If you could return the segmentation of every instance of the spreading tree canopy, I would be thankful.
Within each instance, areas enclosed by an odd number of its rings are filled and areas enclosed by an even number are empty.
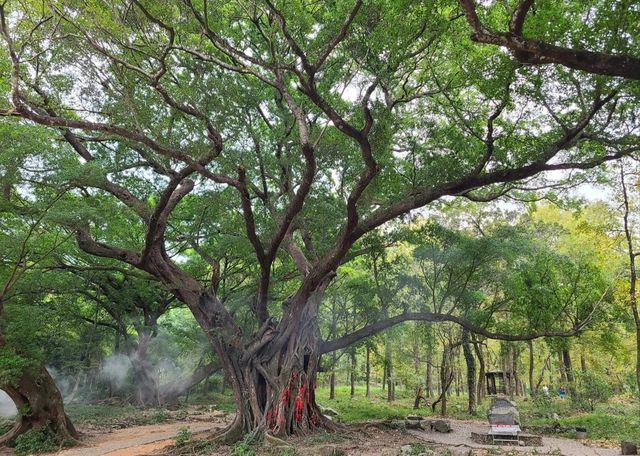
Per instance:
[[[47,196],[37,188],[69,188],[55,203],[56,222],[75,235],[79,247],[89,254],[125,263],[153,276],[193,313],[209,340],[233,386],[238,415],[226,435],[231,438],[256,428],[282,435],[327,425],[313,398],[320,353],[346,346],[358,337],[321,342],[316,318],[320,301],[340,265],[361,254],[369,236],[391,221],[445,197],[463,197],[481,201],[582,179],[589,169],[638,151],[638,87],[633,73],[583,72],[581,66],[521,65],[525,63],[564,63],[541,56],[514,59],[500,47],[480,45],[469,40],[469,21],[477,37],[489,36],[470,2],[347,0],[316,2],[268,0],[206,1],[7,0],[0,7],[2,92],[0,111],[8,124],[17,118],[26,125],[50,127],[53,137],[30,155],[27,167],[13,169],[11,176],[24,197]],[[617,57],[620,43],[637,33],[632,10],[619,12],[615,21],[607,2],[571,6],[558,37],[556,21],[535,21],[535,32],[546,39],[572,40]],[[395,316],[362,329],[369,334],[410,318],[436,321],[451,320],[486,336],[514,339],[575,333],[584,322],[549,321],[533,334],[521,334],[446,314],[421,312]],[[515,28],[503,37],[519,43],[533,13],[532,2],[507,2],[507,9],[494,5],[482,19],[498,24],[511,17]],[[226,262],[230,257],[252,276],[253,290],[243,302],[222,299]],[[591,40],[585,26],[598,27],[597,40]],[[581,21],[581,14],[587,14],[608,20]],[[539,9],[566,7],[542,1]],[[521,51],[499,40],[519,57]]]

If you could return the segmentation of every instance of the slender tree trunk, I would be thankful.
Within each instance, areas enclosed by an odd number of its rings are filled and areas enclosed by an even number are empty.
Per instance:
[[[505,387],[505,392],[507,396],[513,396],[513,389],[512,385],[513,379],[513,374],[511,364],[511,346],[508,342],[504,342],[501,359],[502,369],[505,375],[504,381]]]
[[[518,360],[520,353],[517,347],[512,347],[511,353],[512,357],[511,360],[511,364],[513,375],[515,394],[517,396],[523,392],[522,383],[518,374]]]
[[[581,352],[580,360],[581,366],[581,371],[584,372],[582,373],[587,372],[587,368],[586,357],[584,352]]]
[[[329,399],[335,399],[335,377],[336,379],[335,373],[335,369],[332,369],[332,371],[330,377],[330,392]]]
[[[440,384],[442,385],[442,389],[440,395],[441,409],[440,416],[446,416],[447,412],[447,394],[448,386],[450,383],[451,377],[448,378],[449,372],[448,362],[446,352],[446,348],[444,352],[443,350],[442,363],[440,369]]]
[[[350,355],[351,359],[350,382],[350,397],[353,398],[355,397],[355,393],[356,373],[356,355],[355,351],[356,350],[352,351]]]
[[[570,355],[570,353],[568,349],[563,349],[562,352],[562,357],[566,375],[567,380],[569,383],[573,383],[574,381],[572,362]]]
[[[427,352],[426,372],[425,385],[426,386],[425,395],[427,398],[433,397],[433,357],[431,347]]]
[[[385,365],[386,369],[387,389],[387,399],[389,403],[395,400],[395,388],[393,370],[393,365],[392,350],[390,341],[387,336],[385,347]]]
[[[479,365],[478,382],[477,388],[478,388],[477,398],[479,402],[485,397],[486,389],[486,369],[485,364],[484,355],[482,351],[482,347],[480,343],[473,344],[478,361]]]
[[[332,356],[332,360],[330,382],[330,392],[329,399],[335,399],[336,374],[335,371],[337,360],[337,355],[334,351],[331,356]],[[331,303],[331,324],[330,333],[331,337],[337,337],[337,317],[336,300],[332,298]]]
[[[629,222],[630,208],[629,201],[625,179],[625,173],[624,166],[620,166],[622,192],[624,207],[624,217],[623,215],[625,236],[627,243],[627,249],[629,265],[629,303],[634,319],[636,330],[636,383],[638,396],[640,397],[640,312],[637,301],[637,278],[636,259],[638,255],[635,249],[633,235],[633,230]]]
[[[569,349],[567,348],[562,350],[562,356],[566,374],[568,386],[566,387],[571,395],[575,396],[576,392],[575,389],[575,385],[572,362]]]
[[[467,371],[468,406],[468,413],[472,415],[477,415],[476,383],[476,369],[475,360],[473,354],[468,330],[464,329],[462,333],[463,350]]]
[[[530,393],[532,396],[536,391],[534,384],[534,352],[533,341],[528,341],[529,351],[529,368],[528,372]]]
[[[332,363],[330,379],[330,392],[329,399],[335,399],[335,393],[336,379],[335,368],[337,361],[337,357],[336,352],[332,352]]]
[[[365,397],[369,398],[370,394],[370,375],[371,371],[370,367],[370,347],[367,343],[366,348],[366,363],[365,370],[366,390]]]
[[[544,375],[546,370],[549,369],[550,371],[551,357],[551,353],[545,360],[544,362],[535,387],[535,391],[538,391],[544,379]]]
[[[566,371],[564,363],[563,355],[562,354],[562,350],[558,350],[557,354],[559,371],[560,383],[564,385],[567,381]]]
[[[438,403],[441,403],[441,407],[440,416],[447,416],[447,393],[454,377],[454,373],[451,364],[451,351],[452,349],[450,345],[445,343],[443,348],[442,359],[440,368],[439,383],[441,386],[441,390],[438,398],[432,404],[432,410],[435,410]]]
[[[382,391],[385,391],[387,382],[387,369],[386,360],[385,358],[385,363],[383,367],[383,374],[381,386]]]

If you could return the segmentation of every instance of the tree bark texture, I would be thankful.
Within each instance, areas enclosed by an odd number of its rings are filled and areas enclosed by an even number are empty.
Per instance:
[[[477,414],[476,381],[476,366],[474,358],[469,334],[467,330],[463,330],[462,333],[463,350],[467,371],[468,408],[468,413],[475,416]]]
[[[64,411],[63,399],[54,381],[43,365],[33,369],[25,369],[19,379],[9,384],[0,385],[0,389],[4,390],[14,402],[18,410],[18,416],[15,426],[0,438],[0,445],[5,444],[20,435],[31,429],[42,429],[46,428],[57,436],[61,442],[73,442],[79,437],[74,425]]]
[[[534,352],[533,341],[528,341],[529,353],[529,366],[528,373],[530,393],[532,396],[536,391],[534,384]]]
[[[370,347],[367,343],[366,348],[366,359],[365,374],[366,388],[365,397],[369,398],[370,396],[370,375],[371,371],[370,358]]]
[[[477,395],[478,401],[482,400],[486,395],[486,382],[485,375],[486,371],[484,355],[482,350],[482,346],[479,340],[475,339],[474,347],[478,361],[479,365],[478,379],[477,388]]]

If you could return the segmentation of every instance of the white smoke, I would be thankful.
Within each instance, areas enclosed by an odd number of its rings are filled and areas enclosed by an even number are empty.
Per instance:
[[[101,376],[110,383],[117,388],[121,388],[125,382],[132,365],[130,359],[126,355],[116,354],[105,359],[101,368]]]
[[[5,418],[14,418],[17,414],[17,408],[12,400],[4,391],[0,390],[0,417]]]
[[[70,393],[73,386],[72,380],[65,376],[59,371],[55,368],[50,366],[46,366],[47,370],[51,376],[63,397],[66,396]]]

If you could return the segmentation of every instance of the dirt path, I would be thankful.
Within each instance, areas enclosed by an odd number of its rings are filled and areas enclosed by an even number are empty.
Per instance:
[[[83,433],[81,446],[61,451],[53,454],[57,456],[137,456],[149,454],[173,444],[177,432],[184,427],[188,427],[193,434],[203,433],[220,429],[227,423],[229,418],[207,415],[194,419],[163,424],[140,426],[108,431],[96,429]],[[453,431],[447,434],[414,430],[403,433],[399,431],[380,431],[372,428],[366,432],[353,432],[345,441],[329,444],[330,447],[341,447],[348,455],[359,456],[371,456],[375,455],[396,456],[403,444],[410,443],[413,437],[427,443],[461,449],[468,448],[483,450],[481,454],[494,454],[486,450],[496,449],[496,446],[477,444],[470,439],[471,432],[484,433],[489,429],[485,422],[449,420]],[[500,447],[504,451],[533,454],[550,454],[568,456],[612,456],[620,454],[619,449],[604,448],[585,445],[578,441],[565,438],[543,437],[543,447],[526,447],[506,446]],[[319,450],[327,444],[311,439],[307,442],[304,438],[291,443],[304,454],[328,454]],[[12,456],[13,450],[0,448],[0,456]]]
[[[408,432],[426,442],[451,446],[481,449],[495,448],[495,446],[477,444],[471,440],[471,432],[484,433],[488,432],[488,426],[486,423],[473,421],[462,421],[450,420],[452,432],[448,433],[430,432],[414,430]],[[572,439],[549,437],[544,436],[543,439],[543,446],[539,447],[524,447],[508,446],[503,448],[520,452],[533,452],[534,448],[540,454],[549,453],[559,450],[563,456],[612,456],[621,454],[619,449],[604,448],[585,445],[578,441]]]
[[[167,424],[140,426],[117,430],[107,433],[97,433],[91,436],[84,436],[81,446],[65,450],[55,453],[56,456],[136,456],[150,453],[173,444],[177,432],[184,427],[188,427],[193,434],[210,431],[223,426],[225,422],[220,419],[208,421],[199,421],[179,422]]]

